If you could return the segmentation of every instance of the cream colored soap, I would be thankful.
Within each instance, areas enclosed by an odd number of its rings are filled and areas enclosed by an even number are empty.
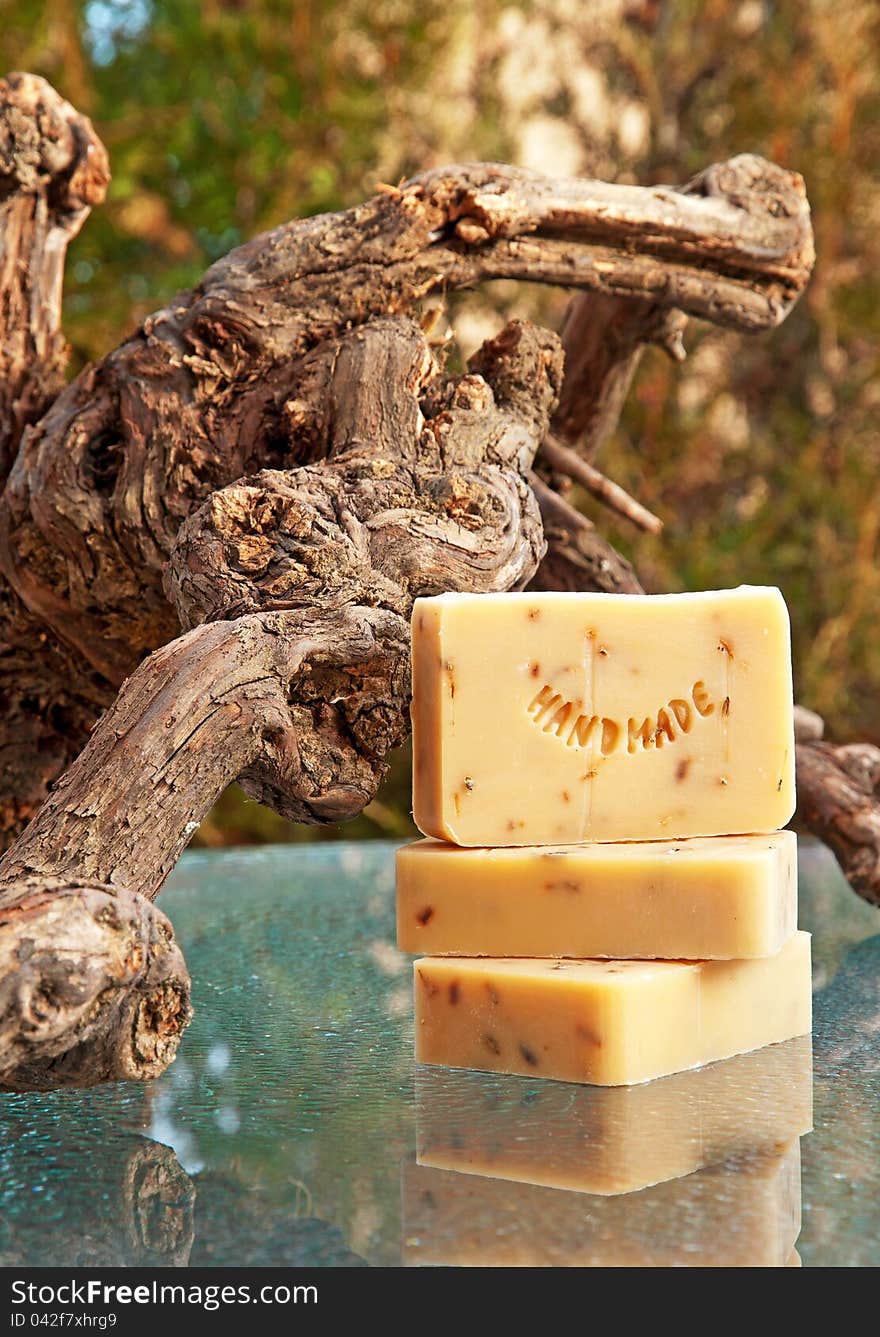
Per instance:
[[[403,1261],[405,1265],[515,1266],[789,1266],[801,1225],[800,1149],[798,1139],[628,1195],[604,1197],[405,1164],[403,1170]]]
[[[793,720],[789,618],[777,588],[742,587],[733,590],[658,596],[563,593],[479,595],[448,594],[416,601],[413,612],[414,817],[422,832],[466,847],[656,839],[773,831],[785,826],[795,807]]]
[[[633,1084],[695,1067],[811,1031],[810,934],[798,931],[774,957],[743,961],[673,962],[426,957],[414,962],[416,1058],[422,1062],[612,1086]]]
[[[744,958],[774,955],[795,930],[797,913],[796,835],[787,832],[658,842],[466,849],[429,839],[402,847],[397,854],[397,945],[406,952],[432,954],[638,958]]]
[[[556,1082],[525,1082],[519,1078],[425,1067],[416,1071],[416,1130],[418,1164],[470,1174],[603,1195],[626,1194],[747,1153],[787,1144],[812,1129],[812,1048],[808,1035],[691,1071],[632,1087],[576,1087]]]

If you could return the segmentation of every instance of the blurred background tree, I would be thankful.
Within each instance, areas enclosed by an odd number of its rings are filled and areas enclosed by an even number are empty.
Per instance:
[[[779,331],[751,338],[691,324],[683,368],[648,353],[602,467],[667,521],[663,537],[637,536],[602,512],[599,521],[655,591],[772,582],[781,585],[792,612],[798,697],[825,716],[836,737],[880,740],[876,706],[880,677],[878,533],[880,529],[880,60],[880,10],[874,0],[850,0],[845,9],[822,0],[565,0],[174,0],[0,0],[0,68],[40,72],[94,122],[109,151],[114,177],[107,205],[94,214],[71,249],[64,318],[76,369],[110,348],[144,316],[196,281],[206,266],[239,242],[283,220],[351,205],[385,183],[452,159],[502,158],[546,171],[642,183],[682,181],[707,164],[742,151],[756,151],[803,173],[814,212],[819,264],[806,297]],[[197,837],[209,844],[409,833],[409,757],[400,755],[382,792],[358,822],[339,829],[295,828],[230,790]],[[450,357],[464,357],[513,314],[559,321],[566,294],[501,282],[450,302],[437,325],[450,335]]]

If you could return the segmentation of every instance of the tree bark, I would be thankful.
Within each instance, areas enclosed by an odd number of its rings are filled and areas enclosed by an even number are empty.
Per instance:
[[[616,428],[627,395],[645,347],[655,343],[677,362],[685,360],[683,336],[687,317],[673,307],[639,299],[590,294],[572,299],[559,333],[566,351],[566,374],[563,389],[551,426],[554,436],[575,449],[585,461],[592,461]]]
[[[180,630],[163,588],[163,571],[183,522],[211,493],[260,468],[291,468],[321,461],[328,449],[328,419],[322,400],[337,338],[349,327],[410,306],[431,291],[510,273],[538,281],[564,281],[604,295],[602,311],[635,305],[619,294],[644,281],[667,301],[747,329],[776,324],[806,282],[812,257],[808,210],[800,178],[746,156],[696,178],[690,193],[556,181],[497,165],[450,168],[429,174],[346,213],[286,225],[243,246],[212,267],[194,292],[147,320],[137,333],[63,392],[24,443],[0,506],[0,566],[15,596],[0,614],[10,662],[0,662],[0,690],[9,700],[0,735],[0,756],[9,759],[0,821],[9,839],[40,804],[53,780],[81,746],[91,724],[141,658]],[[599,588],[627,588],[623,563],[597,533],[551,533],[553,570],[541,572],[544,585],[583,578],[595,567]],[[591,392],[604,404],[633,343],[621,334],[620,353],[598,368]],[[665,319],[654,310],[638,322],[641,335],[652,338]],[[29,768],[22,758],[38,756],[41,764]]]
[[[532,483],[542,514],[547,550],[529,589],[565,591],[592,590],[607,593],[644,593],[643,588],[631,564],[596,529],[592,522],[573,507],[557,492],[535,474]]]
[[[821,741],[821,737],[804,738],[800,729],[801,738],[796,745],[796,761],[799,819],[810,831],[831,848],[854,890],[870,904],[880,905],[880,803],[877,798],[880,787],[880,748],[868,744],[834,745]]]
[[[27,426],[37,420],[62,390],[68,349],[60,327],[63,272],[66,249],[94,205],[103,200],[109,178],[106,153],[89,120],[79,114],[43,80],[30,74],[15,74],[0,82],[0,485],[7,479]],[[113,698],[108,684],[97,679],[64,640],[49,635],[44,624],[5,582],[0,590],[0,840],[21,829],[45,797],[50,783],[77,754],[97,715]]]
[[[195,292],[149,318],[135,335],[64,391],[25,442],[0,506],[0,568],[27,607],[112,686],[117,686],[145,653],[168,640],[178,629],[162,589],[161,574],[182,522],[211,492],[263,467],[292,468],[321,459],[327,451],[327,420],[320,401],[334,342],[350,326],[409,308],[430,292],[503,276],[578,286],[605,294],[658,293],[664,303],[746,330],[770,328],[782,318],[806,283],[812,261],[809,215],[800,179],[756,158],[744,157],[697,177],[692,193],[581,182],[556,182],[512,168],[479,165],[434,171],[349,212],[286,225],[234,251],[211,268]]]
[[[168,922],[150,903],[207,807],[231,779],[293,820],[340,822],[369,803],[409,719],[408,617],[414,597],[447,589],[585,588],[638,591],[636,573],[563,495],[572,474],[620,508],[628,505],[590,463],[613,428],[643,345],[656,341],[678,358],[686,314],[751,332],[778,324],[806,285],[813,259],[808,207],[800,177],[746,155],[703,172],[682,190],[559,180],[493,164],[435,170],[348,212],[287,224],[237,249],[94,367],[88,368],[23,432],[57,383],[58,344],[40,334],[23,299],[9,302],[6,331],[18,369],[14,401],[0,406],[16,454],[0,503],[0,638],[0,757],[6,761],[0,821],[10,836],[43,798],[46,802],[0,863],[0,1072],[10,1087],[152,1075],[170,1060],[189,1015],[189,981]],[[91,130],[42,83],[21,75],[0,90],[18,130],[0,145],[7,189],[0,224],[24,239],[18,196],[79,201],[62,213],[70,236],[106,182],[106,163]],[[476,354],[464,376],[446,377],[409,312],[429,293],[507,276],[580,288],[564,327],[568,374],[556,336],[516,321]],[[25,167],[50,105],[68,149],[31,177]],[[54,788],[50,787],[107,705],[86,746]]]
[[[149,904],[209,806],[235,777],[255,796],[294,820],[339,822],[357,814],[371,800],[385,771],[385,755],[408,734],[410,608],[414,597],[449,586],[489,591],[521,585],[533,574],[543,549],[539,512],[526,478],[562,381],[562,356],[554,335],[515,323],[479,352],[465,377],[444,378],[416,324],[392,316],[351,332],[308,365],[328,423],[325,460],[293,471],[266,470],[213,493],[180,529],[166,572],[166,590],[188,632],[154,653],[129,677],[82,752],[0,864],[0,1075],[11,1090],[155,1075],[170,1059],[189,1016],[189,981],[166,919]]]
[[[68,351],[60,326],[64,262],[68,243],[76,236],[92,206],[103,200],[110,177],[106,153],[88,118],[77,113],[46,81],[29,74],[14,74],[0,81],[0,348],[0,482],[7,477],[26,426],[38,418],[62,389]]]

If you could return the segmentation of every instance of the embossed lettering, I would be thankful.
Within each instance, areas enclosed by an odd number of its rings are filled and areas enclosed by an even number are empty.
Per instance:
[[[661,708],[658,713],[656,731],[655,730],[656,747],[661,748],[664,743],[664,738],[671,742],[675,741],[676,735],[669,715],[666,708]]]
[[[528,708],[529,712],[533,714],[537,723],[544,713],[557,705],[562,699],[560,694],[554,694],[553,689],[546,684],[531,702]]]
[[[691,708],[686,700],[679,698],[675,698],[669,702],[669,708],[672,712],[680,729],[685,733],[689,732],[692,726],[692,713]]]
[[[692,691],[692,698],[695,706],[700,715],[705,717],[713,713],[715,707],[702,680],[698,680],[694,685]]]
[[[673,698],[659,707],[656,716],[629,717],[625,724],[612,718],[579,712],[582,702],[567,700],[546,683],[528,704],[527,712],[543,732],[563,739],[567,747],[578,748],[595,747],[606,758],[615,751],[625,737],[627,753],[631,755],[654,748],[660,749],[690,732],[697,717],[707,717],[715,713],[715,704],[703,680],[696,680],[691,690],[690,701],[683,698]],[[728,713],[729,705],[726,699],[721,708],[722,717]],[[596,771],[588,771],[583,779],[592,779]]]
[[[598,716],[587,716],[582,714],[577,717],[567,740],[567,746],[574,746],[587,747],[593,732],[600,721]]]
[[[614,720],[607,718],[603,718],[602,723],[602,730],[601,751],[603,755],[609,755],[616,747],[622,731],[620,725]]]
[[[544,732],[556,733],[556,735],[561,737],[572,713],[573,709],[573,703],[569,702],[564,702],[550,719],[544,726]]]
[[[655,743],[656,724],[651,717],[646,717],[640,724],[635,718],[629,717],[627,725],[627,750],[631,754],[637,750],[637,741],[641,740],[642,749],[646,750]]]

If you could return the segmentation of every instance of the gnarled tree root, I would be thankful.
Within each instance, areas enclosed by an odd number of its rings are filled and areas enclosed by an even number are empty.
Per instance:
[[[748,154],[708,169],[683,188],[643,188],[552,178],[497,164],[458,165],[431,171],[348,212],[284,224],[216,262],[193,291],[147,319],[136,333],[57,395],[47,412],[34,406],[0,505],[0,567],[9,587],[0,615],[0,693],[7,704],[0,726],[0,838],[18,831],[87,736],[88,728],[144,654],[173,638],[181,630],[162,583],[182,525],[210,496],[245,476],[317,465],[339,446],[331,402],[358,359],[348,332],[415,308],[427,294],[505,276],[584,289],[563,330],[569,369],[552,432],[588,457],[612,429],[642,346],[656,341],[678,356],[684,311],[744,330],[768,329],[782,319],[806,284],[812,264],[812,234],[803,183],[798,176]],[[0,164],[10,199],[43,213],[64,195],[71,158],[43,153],[41,171],[30,170],[49,106],[66,126],[76,116],[43,81],[21,75],[0,88],[0,103],[17,129]],[[599,533],[553,525],[548,532],[549,557],[538,579],[544,588],[593,580],[596,589],[633,587],[620,560]],[[91,183],[75,192],[76,226],[101,192],[107,168],[88,122],[78,122],[70,144],[86,146],[71,180]],[[38,376],[42,355],[29,335],[27,303],[0,306],[0,343],[23,350],[9,376]],[[391,394],[375,395],[384,375],[382,348],[372,343],[373,361],[359,365],[373,391],[373,416],[347,429],[350,442],[366,441],[376,425],[388,435],[396,417]],[[2,242],[16,274],[40,269],[43,252],[12,226]],[[564,489],[564,478],[538,458],[544,481]],[[479,564],[474,543],[461,549]]]
[[[345,820],[369,803],[408,724],[408,617],[414,597],[447,589],[641,589],[634,570],[565,498],[573,476],[623,514],[656,528],[656,519],[597,472],[591,460],[614,426],[643,346],[656,342],[677,359],[688,314],[745,331],[768,329],[783,319],[808,281],[814,254],[802,179],[748,154],[708,169],[680,190],[553,179],[490,163],[436,169],[347,212],[283,225],[214,264],[196,288],[147,320],[133,336],[59,392],[58,296],[63,248],[107,183],[106,159],[91,127],[40,80],[20,75],[0,85],[0,227],[14,299],[0,306],[0,343],[8,350],[0,427],[11,470],[0,503],[0,694],[0,834],[8,838],[45,801],[0,865],[0,1080],[20,1087],[154,1074],[171,1058],[189,1014],[188,978],[166,920],[150,904],[202,815],[233,778],[285,816],[313,822]],[[477,354],[463,377],[446,377],[409,312],[427,294],[504,276],[579,288],[563,330],[567,375],[556,336],[516,321]],[[852,777],[828,773],[825,744],[802,742],[797,757],[806,821],[832,843],[863,895],[877,888],[872,798]],[[37,323],[21,281],[48,284]],[[27,222],[49,218],[49,235]]]
[[[233,779],[292,819],[336,822],[355,816],[372,799],[386,769],[386,754],[405,739],[409,725],[409,613],[414,596],[456,583],[485,591],[526,583],[541,556],[540,519],[526,478],[554,405],[562,368],[555,337],[516,323],[480,351],[466,377],[443,379],[416,325],[392,318],[346,336],[333,359],[338,381],[327,388],[334,434],[325,463],[288,472],[265,471],[214,494],[182,527],[167,572],[168,591],[189,631],[155,652],[128,678],[81,753],[0,864],[0,997],[5,1023],[0,1029],[0,1082],[15,1088],[155,1074],[171,1059],[189,1015],[187,974],[166,920],[149,904],[209,807]],[[379,383],[362,375],[366,364],[382,366]]]
[[[0,908],[0,1090],[40,1090],[120,1079],[144,1080],[160,1074],[175,1055],[180,1037],[191,1016],[189,976],[168,919],[139,893],[93,883],[69,884],[41,878],[7,885]]]

